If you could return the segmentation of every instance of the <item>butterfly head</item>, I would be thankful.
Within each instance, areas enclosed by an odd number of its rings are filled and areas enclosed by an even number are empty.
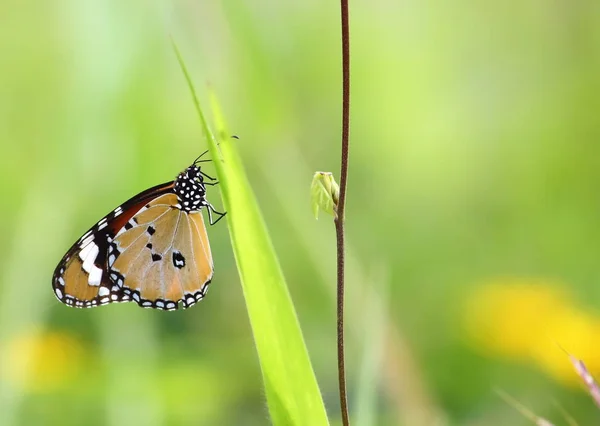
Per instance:
[[[201,210],[199,209],[206,204],[205,196],[206,190],[203,180],[203,175],[199,166],[193,164],[178,175],[175,181],[174,188],[175,194],[177,195],[179,203],[182,209],[188,212]]]

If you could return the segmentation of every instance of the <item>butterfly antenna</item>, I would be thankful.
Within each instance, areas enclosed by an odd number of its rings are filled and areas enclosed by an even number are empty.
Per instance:
[[[196,164],[204,162],[208,162],[213,161],[209,159],[205,160],[202,160],[200,159],[210,151],[208,150],[206,150],[196,158],[193,164],[195,165]],[[232,135],[231,138],[240,140],[238,139],[240,138],[236,135]],[[215,144],[218,146],[221,144],[218,142]]]
[[[207,150],[205,151],[197,157],[193,163],[194,165],[201,162],[207,162],[212,160],[200,160],[201,158],[209,152],[209,150]]]

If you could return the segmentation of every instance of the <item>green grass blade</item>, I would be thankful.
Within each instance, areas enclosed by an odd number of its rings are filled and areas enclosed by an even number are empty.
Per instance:
[[[215,97],[211,97],[213,113],[218,131],[221,155],[214,137],[209,128],[196,96],[193,85],[180,54],[175,46],[176,52],[194,99],[219,179],[224,206],[228,213],[226,217],[258,354],[261,366],[271,420],[274,425],[305,425],[316,426],[329,424],[324,405],[310,361],[293,305],[282,272],[260,211],[244,171],[243,166],[230,134],[227,130]]]

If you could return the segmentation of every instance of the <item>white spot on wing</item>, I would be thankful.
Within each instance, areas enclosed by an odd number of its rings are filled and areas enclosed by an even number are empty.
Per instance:
[[[92,286],[98,286],[100,285],[103,271],[95,265],[92,265],[91,271],[90,271],[88,279],[88,284]]]
[[[102,297],[102,296],[106,296],[110,294],[110,293],[109,289],[105,287],[101,287],[98,292],[98,295]]]
[[[92,234],[90,235],[89,235],[85,238],[84,238],[80,244],[81,247],[85,247],[86,246],[91,242],[94,240],[94,235]]]
[[[63,294],[61,290],[58,288],[55,289],[56,296],[60,299],[64,298],[63,297]]]
[[[59,285],[63,286],[64,288],[65,282],[64,280],[63,277],[59,277],[57,281],[58,281]]]
[[[82,266],[85,272],[91,273],[92,268],[99,252],[99,247],[94,243],[90,243],[89,250],[83,249],[80,254],[80,258],[84,250],[86,251],[85,258]]]
[[[83,262],[87,257],[87,256],[92,249],[92,245],[91,244],[87,244],[79,253],[79,257]]]

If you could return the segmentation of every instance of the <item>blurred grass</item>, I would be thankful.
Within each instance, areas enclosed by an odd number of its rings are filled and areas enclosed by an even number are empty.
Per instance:
[[[328,148],[339,140],[339,77],[338,4],[311,0],[300,3],[228,0],[221,2],[97,2],[24,0],[0,3],[0,192],[4,201],[0,216],[0,345],[3,353],[1,371],[11,370],[3,351],[32,330],[69,334],[94,356],[85,359],[83,369],[67,376],[61,388],[34,388],[0,375],[0,387],[20,397],[0,400],[5,424],[104,424],[127,394],[135,390],[140,410],[160,401],[165,425],[263,425],[268,423],[262,379],[225,226],[209,228],[217,273],[209,297],[193,310],[162,317],[125,305],[83,312],[60,307],[50,292],[49,276],[66,248],[94,221],[136,192],[171,179],[200,153],[198,123],[168,41],[171,33],[189,55],[188,64],[219,93],[233,133],[241,137],[238,147],[284,271],[326,405],[335,423],[336,401],[334,305],[329,292],[334,279],[327,267],[335,258],[332,229],[325,221],[314,222],[306,195],[313,170],[337,170],[339,150]],[[347,324],[360,322],[362,289],[378,261],[389,267],[389,325],[402,332],[396,351],[386,355],[404,386],[405,371],[415,371],[430,399],[452,424],[530,424],[490,390],[499,386],[541,416],[559,422],[561,414],[551,401],[559,400],[581,425],[595,423],[598,413],[585,390],[565,384],[533,358],[514,360],[472,343],[464,326],[464,302],[475,296],[477,289],[500,277],[533,277],[557,283],[573,298],[574,311],[598,317],[600,298],[598,259],[600,157],[598,111],[600,63],[600,6],[598,2],[469,2],[462,0],[403,3],[387,1],[353,4],[353,151],[347,212],[347,232],[353,251],[348,296],[357,302]],[[415,410],[419,405],[383,382],[378,388],[381,426],[402,424],[400,402]],[[361,333],[348,332],[349,387],[355,389],[362,352]],[[111,398],[118,369],[125,369],[120,396]],[[122,338],[140,331],[143,345],[121,345]],[[497,304],[500,320],[520,315]],[[145,417],[130,410],[120,421],[126,424]],[[550,338],[537,349],[556,349]],[[217,190],[209,189],[209,199],[217,204]],[[592,339],[588,351],[599,353]]]

